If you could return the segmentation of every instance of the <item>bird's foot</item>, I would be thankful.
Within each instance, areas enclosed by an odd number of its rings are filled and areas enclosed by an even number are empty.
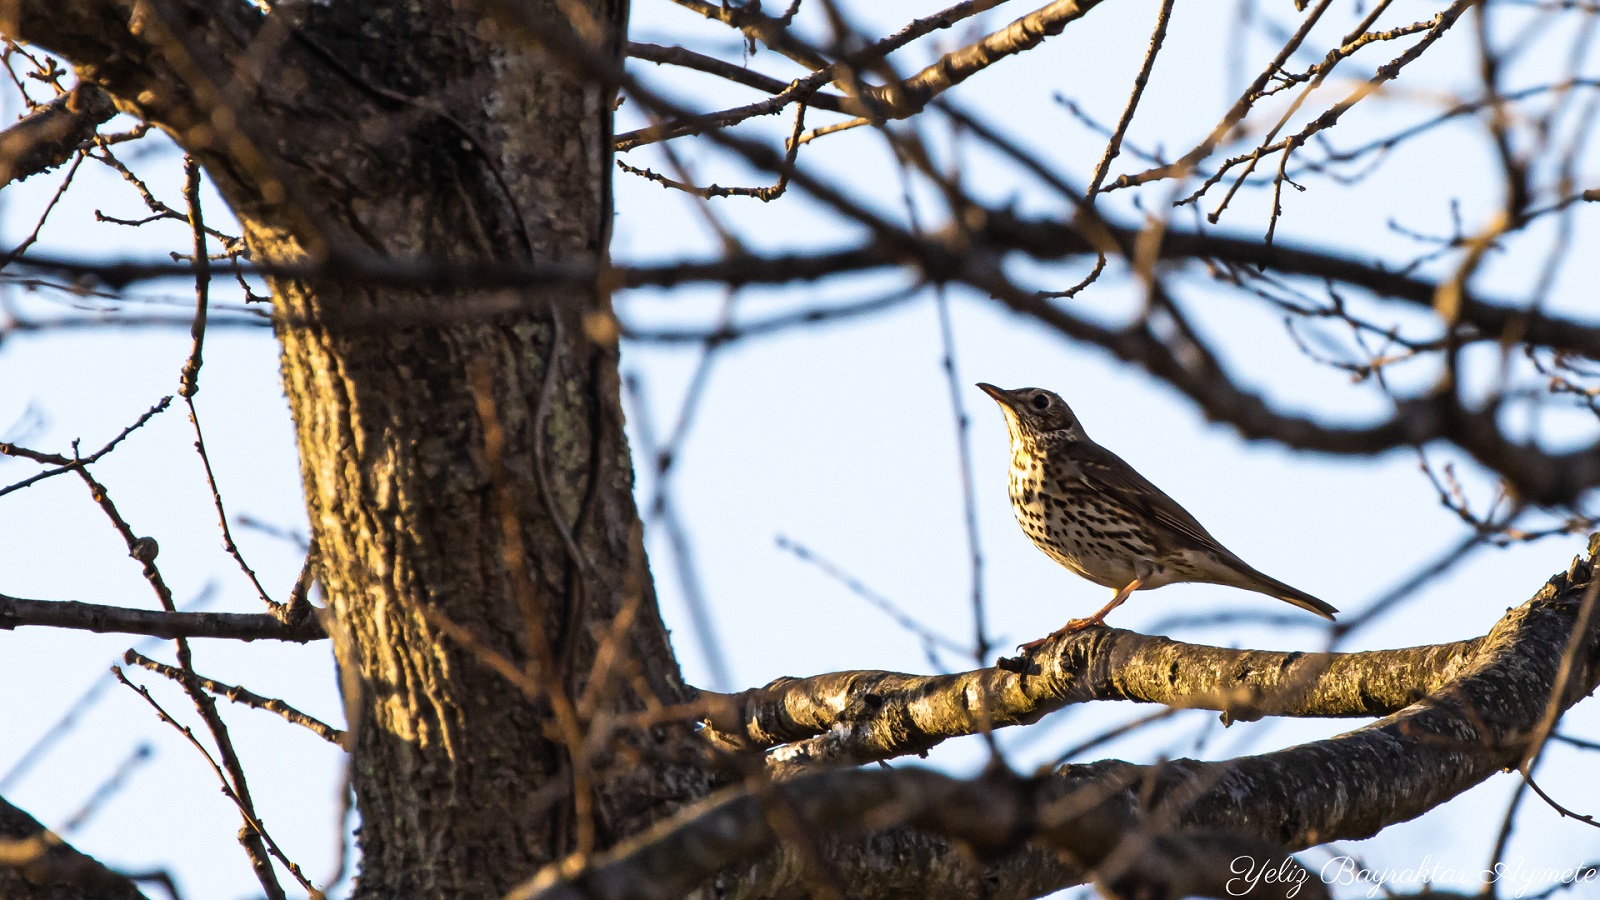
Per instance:
[[[1107,627],[1103,617],[1106,613],[1102,612],[1090,617],[1071,620],[1051,636],[1074,633],[1091,628],[1100,628]]]
[[[1022,655],[1027,655],[1039,647],[1058,637],[1093,628],[1106,627],[1102,613],[1091,617],[1071,620],[1057,630],[1042,638],[1018,645],[1018,650]]]
[[[1018,654],[1014,657],[1000,657],[995,664],[1000,669],[1018,674],[1037,674],[1039,669],[1031,660],[1034,651],[1040,647],[1059,637],[1098,627],[1106,627],[1101,613],[1088,618],[1071,620],[1057,630],[1042,638],[1017,645]]]
[[[1039,639],[1017,645],[1017,650],[1020,655],[1025,656],[1030,654],[1039,647],[1048,642],[1059,634],[1059,632],[1052,632],[1051,634]]]

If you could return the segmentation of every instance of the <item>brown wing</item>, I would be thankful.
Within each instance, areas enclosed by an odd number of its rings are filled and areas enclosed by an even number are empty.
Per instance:
[[[1175,543],[1218,553],[1226,558],[1237,559],[1235,555],[1213,538],[1194,516],[1110,450],[1095,444],[1079,441],[1071,445],[1068,455],[1078,466],[1084,482],[1096,491],[1145,515],[1167,533],[1158,536],[1157,543]]]

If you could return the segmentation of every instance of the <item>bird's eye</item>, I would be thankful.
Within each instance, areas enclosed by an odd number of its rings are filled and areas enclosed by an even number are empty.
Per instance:
[[[1050,399],[1048,395],[1042,393],[1034,396],[1031,402],[1034,408],[1041,410],[1047,409],[1050,404]]]

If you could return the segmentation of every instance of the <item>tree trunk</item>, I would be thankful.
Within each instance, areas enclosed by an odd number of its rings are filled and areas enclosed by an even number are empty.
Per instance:
[[[1380,423],[1342,427],[1279,411],[1233,378],[1158,279],[1145,279],[1155,318],[1114,326],[1078,316],[995,265],[1010,252],[1045,262],[1117,255],[1146,275],[1149,236],[1163,262],[1204,262],[1226,282],[1243,266],[1329,281],[1330,306],[1290,310],[1302,318],[1342,317],[1358,336],[1377,327],[1346,316],[1336,286],[1439,313],[1448,340],[1404,344],[1400,360],[1496,339],[1553,356],[1555,370],[1583,375],[1562,358],[1600,353],[1600,329],[1470,293],[1481,241],[1446,282],[1310,246],[1265,240],[1107,221],[1048,165],[951,107],[939,111],[1073,202],[1071,220],[980,208],[925,171],[958,204],[948,228],[905,230],[793,160],[725,129],[707,137],[866,229],[862,246],[606,272],[614,71],[623,41],[627,0],[422,0],[404,7],[337,0],[280,0],[267,15],[237,0],[12,0],[0,4],[0,33],[57,52],[77,68],[79,88],[0,134],[1,182],[60,164],[118,108],[161,127],[207,168],[272,282],[285,388],[294,414],[325,614],[184,614],[0,596],[0,628],[47,625],[156,634],[332,640],[343,677],[364,860],[357,897],[676,898],[695,890],[720,896],[1029,896],[1089,878],[1117,896],[1233,895],[1239,859],[1288,863],[1288,850],[1369,836],[1522,764],[1530,774],[1562,713],[1600,684],[1599,542],[1481,639],[1402,650],[1307,655],[1219,649],[1103,629],[1062,636],[1005,666],[943,677],[855,671],[780,681],[692,708],[656,608],[642,546],[617,390],[617,326],[596,272],[638,285],[780,283],[870,269],[914,270],[924,282],[963,283],[1081,344],[1099,347],[1185,393],[1209,417],[1294,448],[1360,455],[1447,441],[1502,477],[1522,502],[1565,505],[1600,482],[1600,445],[1549,453],[1502,432],[1494,403],[1479,409],[1449,390],[1402,398]],[[757,4],[683,3],[814,70],[792,84],[680,48],[637,46],[640,58],[674,62],[772,93],[772,100],[710,115],[671,110],[642,85],[631,96],[668,121],[621,143],[694,133],[793,103],[897,118],[1002,58],[1031,48],[1097,3],[1055,0],[891,86],[872,88],[886,54],[995,3],[959,4],[876,42],[809,47]],[[1265,754],[1213,762],[1095,763],[1023,777],[999,765],[968,781],[911,766],[868,767],[1038,717],[1067,704],[1108,698],[1221,710],[1225,721],[1273,715],[1387,716],[1348,734]],[[37,822],[0,800],[0,896],[138,896],[135,886],[44,833]],[[1529,225],[1527,166],[1506,158],[1507,208],[1482,240],[1496,243]],[[1320,3],[1226,119],[1239,124],[1327,6]],[[1474,4],[1456,0],[1371,83],[1389,81]],[[1217,132],[1184,161],[1118,179],[1121,186],[1181,177],[1220,146]],[[57,263],[46,270],[124,286],[141,268]],[[1129,123],[1165,30],[1166,9],[1121,124]],[[90,461],[22,454],[66,471]],[[1397,357],[1338,368],[1377,372]],[[1582,393],[1560,375],[1551,393]]]
[[[307,500],[355,731],[353,782],[362,819],[360,896],[492,896],[561,854],[636,831],[658,813],[636,798],[697,795],[697,776],[624,760],[608,771],[587,772],[567,749],[585,731],[571,698],[588,686],[598,641],[626,606],[634,618],[619,657],[633,659],[653,698],[635,697],[631,681],[610,686],[622,709],[687,699],[649,588],[618,401],[616,344],[605,297],[554,288],[503,296],[280,283],[273,290],[282,317],[283,377],[295,419]],[[361,152],[333,155],[322,145],[309,166],[340,162],[315,221],[336,223],[383,255],[456,261],[593,259],[604,255],[610,215],[610,97],[531,52],[483,40],[478,22],[445,4],[375,16],[362,4],[309,7],[305,30],[366,80],[448,111],[401,105],[387,118],[348,123],[371,138]],[[256,233],[254,248],[265,259],[294,259],[293,245]],[[526,674],[521,687],[486,663],[486,654],[500,654]],[[623,14],[599,4],[591,12],[620,39]],[[554,687],[567,695],[551,701],[535,696]]]
[[[491,293],[449,285],[386,287],[321,276],[273,281],[284,384],[294,416],[307,503],[346,696],[363,863],[358,897],[495,896],[561,854],[612,842],[705,792],[704,775],[658,751],[682,736],[683,725],[632,731],[620,751],[572,765],[579,734],[617,724],[612,715],[687,699],[647,575],[618,395],[616,331],[606,296],[590,283]],[[481,11],[431,0],[403,7],[343,2],[280,6],[269,19],[242,3],[195,6],[19,3],[4,30],[63,54],[126,109],[157,123],[200,160],[241,221],[256,261],[289,265],[362,255],[447,262],[591,263],[604,257],[610,219],[611,93],[489,25]],[[616,60],[623,41],[625,0],[541,1],[533,12],[567,22]]]

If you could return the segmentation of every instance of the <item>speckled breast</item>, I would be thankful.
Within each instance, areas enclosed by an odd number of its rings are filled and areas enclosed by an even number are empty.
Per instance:
[[[1131,526],[1130,516],[1115,503],[1085,487],[1079,479],[1049,478],[1041,461],[1027,454],[1016,454],[1010,473],[1010,494],[1014,514],[1026,534],[1045,553],[1072,572],[1103,586],[1119,588],[1134,580],[1136,560],[1151,558],[1155,548]]]

